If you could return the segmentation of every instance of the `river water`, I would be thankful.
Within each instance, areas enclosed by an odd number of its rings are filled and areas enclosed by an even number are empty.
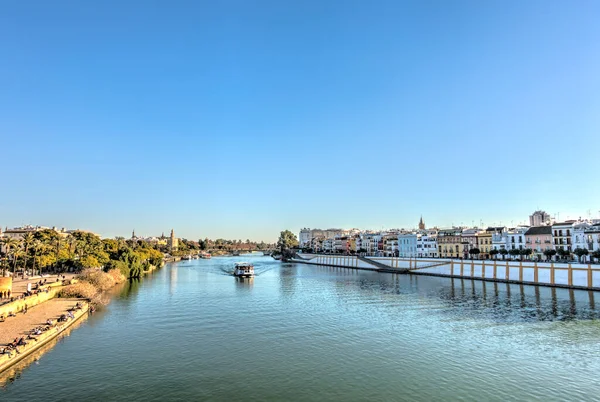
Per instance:
[[[387,274],[279,262],[259,255],[184,262],[168,265],[145,280],[126,285],[105,309],[93,315],[36,361],[21,369],[0,390],[0,401],[104,400],[108,401],[243,400],[417,401],[478,400],[600,400],[600,319],[600,293],[419,276]],[[242,281],[229,275],[235,261],[252,260],[258,273],[255,279]]]

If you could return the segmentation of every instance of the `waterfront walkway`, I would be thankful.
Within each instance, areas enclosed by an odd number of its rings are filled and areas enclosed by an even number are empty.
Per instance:
[[[5,321],[0,323],[0,348],[13,341],[15,338],[19,338],[28,334],[31,329],[40,326],[44,326],[47,319],[51,319],[55,322],[61,315],[66,313],[68,309],[73,308],[80,299],[70,298],[66,299],[56,298],[40,304],[34,307],[28,309],[27,314],[19,313],[14,317],[5,317]]]

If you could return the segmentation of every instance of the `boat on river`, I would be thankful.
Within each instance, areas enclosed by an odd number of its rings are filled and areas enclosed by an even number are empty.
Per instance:
[[[233,275],[237,277],[253,277],[254,275],[254,265],[248,262],[239,262],[235,264],[235,267]]]
[[[211,254],[206,252],[201,252],[199,255],[200,258],[203,259],[209,259],[211,258]]]
[[[271,255],[273,259],[277,260],[281,260],[282,259],[282,255],[280,254],[273,254]]]

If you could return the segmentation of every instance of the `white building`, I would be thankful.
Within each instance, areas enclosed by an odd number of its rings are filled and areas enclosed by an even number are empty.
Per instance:
[[[586,240],[588,245],[588,249],[590,252],[600,250],[600,223],[596,223],[591,225],[590,229],[585,230]]]
[[[300,230],[299,237],[299,245],[301,248],[304,247],[310,247],[310,243],[312,239],[311,232],[312,231],[308,228],[304,228]]]
[[[553,237],[554,247],[557,251],[560,249],[572,252],[574,248],[573,247],[572,237],[573,231],[573,226],[577,221],[570,220],[568,221],[556,223],[552,225],[552,233]]]
[[[506,248],[507,240],[507,228],[505,227],[496,227],[492,233],[492,244],[491,249],[494,249],[499,251]]]
[[[421,231],[417,233],[417,257],[428,258],[434,258],[438,256],[437,241],[437,232],[434,230],[429,230],[425,231]]]
[[[398,246],[399,256],[407,258],[413,258],[417,257],[417,233],[406,233],[398,235]]]
[[[329,253],[333,252],[334,246],[334,239],[330,238],[326,238],[328,239],[324,239],[322,243],[322,251],[328,253]]]
[[[519,227],[509,229],[506,233],[506,250],[517,249],[522,249],[526,248],[526,243],[525,234],[530,227],[524,226],[517,226]]]

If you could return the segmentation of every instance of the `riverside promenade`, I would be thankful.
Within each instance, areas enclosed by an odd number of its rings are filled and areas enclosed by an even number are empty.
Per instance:
[[[556,262],[542,262],[507,260],[474,260],[386,257],[364,257],[322,254],[298,254],[291,261],[300,263],[341,267],[353,269],[361,269],[382,272],[450,277],[500,282],[515,283],[589,290],[600,290],[600,265]]]
[[[18,314],[14,317],[7,317],[4,322],[0,322],[0,348],[4,353],[0,354],[0,376],[7,369],[26,358],[46,344],[60,335],[81,318],[87,314],[89,306],[85,300],[73,298],[55,299],[47,301]],[[6,349],[9,343],[24,337],[26,344],[11,350]],[[73,315],[65,321],[59,321],[60,317],[68,314],[69,312]],[[36,335],[31,332],[36,328],[46,328]],[[75,306],[79,303],[81,307],[76,310]],[[51,320],[52,325],[47,325],[47,320]]]

